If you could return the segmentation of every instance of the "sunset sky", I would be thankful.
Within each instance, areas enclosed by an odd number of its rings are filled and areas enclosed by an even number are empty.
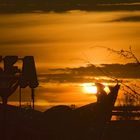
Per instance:
[[[82,105],[96,101],[96,97],[85,93],[91,88],[93,88],[93,83],[97,82],[109,84],[115,84],[113,79],[108,76],[111,76],[119,79],[123,79],[125,83],[132,83],[128,80],[132,80],[133,85],[140,83],[140,66],[133,64],[129,64],[136,61],[133,59],[126,59],[108,50],[108,48],[116,50],[129,50],[130,45],[136,57],[140,60],[140,4],[139,0],[0,0],[0,56],[15,55],[22,57],[29,55],[34,56],[37,68],[38,79],[40,84],[36,91],[36,105],[45,105],[45,109],[48,107],[60,104],[71,104]],[[24,93],[22,101],[24,102],[30,101],[30,88],[25,88],[22,92]],[[9,100],[14,103],[18,104],[18,90]],[[91,92],[95,93],[96,87],[94,87]]]
[[[30,0],[25,3],[14,0],[0,0],[0,41],[0,45],[1,55],[16,55],[20,56],[33,55],[35,59],[40,70],[44,69],[60,67],[74,67],[85,66],[88,62],[96,64],[106,63],[104,64],[134,62],[130,60],[123,59],[119,56],[108,51],[107,48],[112,48],[117,50],[126,49],[131,45],[134,52],[139,59],[140,57],[140,4],[138,0],[133,1],[129,0],[119,0],[119,3],[115,0],[104,0],[96,1],[82,1],[64,2],[64,0],[56,1],[44,0],[40,1],[40,8],[38,5],[39,2]],[[33,5],[31,8],[31,4]]]

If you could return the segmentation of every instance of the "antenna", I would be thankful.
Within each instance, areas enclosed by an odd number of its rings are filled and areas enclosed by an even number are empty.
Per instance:
[[[5,86],[1,87],[0,88],[0,95],[2,99],[3,104],[7,105],[7,100],[9,96],[13,94],[18,87],[19,87],[19,107],[21,107],[21,92],[22,88],[26,88],[28,85],[31,89],[31,97],[33,104],[33,110],[34,108],[34,99],[35,93],[34,89],[38,86],[39,83],[38,82],[36,71],[35,63],[34,58],[33,56],[26,56],[22,58],[17,56],[6,56],[4,57],[0,56],[0,62],[3,62],[3,66],[0,65],[0,82],[4,83]],[[16,67],[15,64],[19,59],[22,63],[22,67],[20,71],[20,68],[19,70],[17,65]]]
[[[34,57],[32,56],[25,56],[23,59],[23,64],[21,76],[20,87],[23,88],[27,87],[28,85],[31,89],[31,97],[33,104],[33,110],[34,108],[34,98],[35,94],[34,89],[35,88],[39,85],[37,77],[35,64]]]

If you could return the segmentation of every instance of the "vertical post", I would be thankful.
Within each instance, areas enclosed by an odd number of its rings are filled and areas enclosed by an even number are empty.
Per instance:
[[[5,99],[1,99],[3,100],[2,109],[3,113],[2,120],[3,121],[1,127],[2,125],[2,132],[1,130],[2,134],[2,138],[4,139],[7,139],[7,130],[8,126],[7,128],[8,124],[7,126],[8,121],[7,114],[7,107],[6,100]]]
[[[21,87],[19,85],[19,106],[21,109]]]
[[[34,109],[34,95],[35,97],[34,92],[34,88],[31,88],[31,95],[33,106],[33,111]]]

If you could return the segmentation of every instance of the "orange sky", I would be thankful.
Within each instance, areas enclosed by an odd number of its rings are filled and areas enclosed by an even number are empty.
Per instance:
[[[135,16],[140,16],[140,11],[130,12],[87,12],[75,11],[71,11],[66,13],[53,13],[43,14],[39,13],[31,14],[22,14],[0,15],[0,49],[2,55],[16,55],[21,56],[30,55],[34,55],[39,67],[42,67],[46,69],[50,67],[75,67],[83,65],[86,65],[88,61],[95,64],[106,63],[124,63],[128,61],[122,59],[118,56],[107,51],[108,50],[103,47],[107,47],[115,49],[128,49],[130,45],[131,45],[137,57],[140,58],[140,40],[139,42],[140,34],[140,26],[139,22],[132,21]],[[123,17],[129,17],[133,19],[130,21],[128,21]]]

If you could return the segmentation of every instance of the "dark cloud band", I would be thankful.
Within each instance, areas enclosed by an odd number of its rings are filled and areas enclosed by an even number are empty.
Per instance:
[[[140,10],[140,5],[139,0],[106,0],[108,1],[104,0],[73,0],[69,1],[63,0],[27,0],[29,1],[21,0],[11,0],[7,1],[3,0],[0,0],[0,13],[16,13],[41,12],[48,12],[52,11],[57,12],[63,12],[71,10],[76,10],[95,11],[105,11],[128,10],[132,11],[133,10]]]

